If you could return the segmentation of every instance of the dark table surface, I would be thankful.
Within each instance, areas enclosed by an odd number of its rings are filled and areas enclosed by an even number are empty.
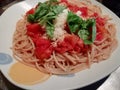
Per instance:
[[[102,3],[110,9],[120,17],[120,1],[118,0],[114,1],[116,0],[112,1],[114,0],[100,0],[98,1],[102,1]],[[2,74],[0,71],[0,78],[4,81],[3,85],[4,83],[3,87],[4,85],[4,89],[0,89],[1,90],[24,90],[20,88],[15,86],[8,81]],[[110,75],[107,76],[100,80],[92,84],[82,88],[76,89],[74,90],[96,90],[100,85],[104,83],[104,82],[109,76]],[[15,3],[20,1],[22,0],[0,0],[0,15],[3,13],[4,9],[3,7],[6,7],[6,4],[8,7],[10,3],[14,3],[15,1]],[[116,7],[113,7],[114,6]]]

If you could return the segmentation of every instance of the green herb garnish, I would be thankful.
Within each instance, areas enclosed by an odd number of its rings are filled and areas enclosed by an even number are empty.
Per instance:
[[[72,12],[69,12],[68,14],[67,23],[69,27],[71,33],[77,34],[82,40],[83,38],[84,43],[87,44],[92,44],[94,41],[96,37],[96,23],[95,19],[92,19],[84,20]]]
[[[58,1],[56,0],[49,0],[51,1],[47,1],[43,3],[39,3],[37,8],[34,14],[32,14],[28,15],[27,20],[28,18],[28,21],[32,23],[36,22],[46,27],[46,32],[48,36],[48,37],[52,39],[53,38],[54,26],[53,22],[55,18],[56,18],[58,14],[62,12],[66,7],[56,4]]]

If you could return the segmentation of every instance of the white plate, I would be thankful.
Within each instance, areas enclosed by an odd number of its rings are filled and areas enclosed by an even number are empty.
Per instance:
[[[63,76],[56,76],[54,75],[49,79],[43,83],[39,83],[35,85],[28,86],[20,84],[17,83],[13,81],[9,75],[8,76],[9,69],[15,62],[14,58],[13,61],[13,62],[9,64],[4,65],[0,65],[0,67],[1,71],[8,80],[14,84],[25,89],[40,90],[60,90],[73,89],[82,87],[93,83],[101,79],[109,74],[115,70],[120,64],[120,57],[119,53],[120,49],[120,46],[118,46],[118,47],[109,59],[109,60],[104,61],[97,64],[93,64],[90,69],[87,69],[73,75]],[[15,30],[16,24],[16,23],[21,17],[21,16],[25,14],[25,12],[37,4],[37,2],[42,1],[42,2],[45,0],[28,0],[21,2],[12,6],[5,11],[0,18],[0,52],[2,52],[8,54],[12,56],[12,52],[10,49],[10,48],[12,45],[12,37]],[[110,15],[113,19],[113,23],[117,24],[116,25],[117,31],[117,39],[120,40],[120,20],[117,16],[104,6],[97,2],[93,0],[92,1],[93,3],[100,6],[103,10],[104,13]]]

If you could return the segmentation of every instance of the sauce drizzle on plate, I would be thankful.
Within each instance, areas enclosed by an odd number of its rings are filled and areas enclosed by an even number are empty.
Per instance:
[[[33,85],[34,84],[43,82],[47,80],[47,79],[52,75],[41,72],[38,70],[34,68],[23,64],[19,62],[18,62],[14,64],[13,65],[10,69],[9,74],[10,76],[15,82],[26,85]]]

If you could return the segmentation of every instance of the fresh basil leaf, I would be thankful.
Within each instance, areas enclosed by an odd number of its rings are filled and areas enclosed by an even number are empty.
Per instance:
[[[83,20],[83,22],[81,24],[81,28],[83,29],[87,29],[91,27],[93,23],[93,19],[86,19],[88,20]]]
[[[86,30],[82,29],[84,30],[79,30],[78,33],[78,35],[81,39],[86,40],[89,38],[89,34],[88,30]]]
[[[78,35],[84,42],[84,44],[92,44],[93,43],[90,39],[89,41],[90,34],[88,30],[80,30],[78,31]]]
[[[82,29],[88,29],[88,24],[84,19],[80,26]]]
[[[84,38],[84,43],[87,44],[92,44],[94,41],[96,37],[96,23],[95,19],[91,19],[87,20],[87,21],[89,33],[90,34],[89,37],[91,38],[85,39]],[[92,31],[90,32],[89,28],[92,28]]]
[[[92,44],[94,41],[96,37],[96,24],[95,19],[90,19],[84,20],[72,12],[70,12],[68,13],[67,22],[68,26],[71,32],[72,33],[76,34],[76,32],[78,36],[82,39],[83,39],[84,43],[87,44]]]
[[[72,12],[68,12],[68,15],[67,20],[68,26],[71,32],[71,33],[75,33],[79,28],[80,23],[84,22],[83,21],[81,18]]]

